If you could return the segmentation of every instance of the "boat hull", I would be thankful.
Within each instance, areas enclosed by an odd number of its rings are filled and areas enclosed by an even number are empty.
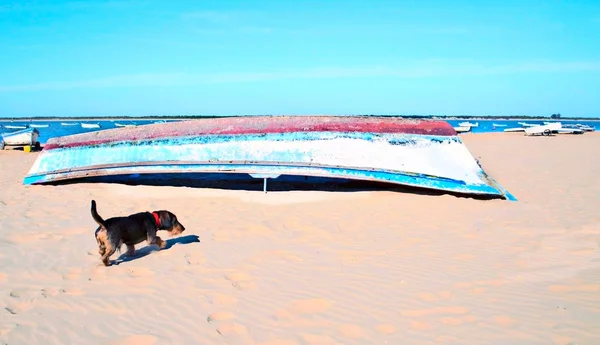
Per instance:
[[[515,201],[513,196],[486,175],[448,123],[443,121],[417,121],[392,118],[354,117],[254,117],[206,119],[108,130],[50,139],[24,180],[24,184],[37,184],[86,177],[154,173],[243,173],[258,177],[274,177],[282,175],[316,176],[386,182],[467,194],[494,195]]]
[[[457,126],[452,128],[458,133],[464,133],[472,131],[470,126]]]
[[[38,141],[39,135],[39,131],[34,128],[27,128],[19,131],[4,133],[2,135],[2,139],[6,146],[14,146],[35,145]]]
[[[525,134],[530,136],[535,135],[549,135],[550,133],[558,131],[558,130],[562,128],[561,123],[548,123],[550,124],[533,126],[528,127],[524,129]]]

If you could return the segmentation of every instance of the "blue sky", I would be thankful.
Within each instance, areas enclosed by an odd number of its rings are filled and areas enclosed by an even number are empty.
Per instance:
[[[118,116],[214,114],[329,114],[549,115],[558,111],[565,116],[600,116],[600,1],[457,1],[402,1],[225,0],[215,1],[204,0],[6,1],[0,1],[0,116]]]

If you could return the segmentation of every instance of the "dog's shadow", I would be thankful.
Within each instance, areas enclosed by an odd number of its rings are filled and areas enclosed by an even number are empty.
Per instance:
[[[139,259],[159,250],[159,248],[154,245],[150,246],[146,245],[148,246],[143,247],[136,251],[135,255],[131,257],[126,255],[125,253],[121,254],[113,263],[115,265]],[[199,236],[195,235],[188,235],[179,237],[172,238],[165,240],[166,246],[161,250],[168,250],[173,246],[177,244],[181,244],[200,243]]]

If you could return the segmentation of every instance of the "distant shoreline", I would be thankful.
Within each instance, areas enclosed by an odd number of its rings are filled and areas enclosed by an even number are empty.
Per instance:
[[[0,122],[17,122],[40,121],[52,122],[93,121],[134,121],[139,120],[148,121],[171,120],[187,120],[217,118],[238,117],[246,116],[250,117],[255,116],[280,116],[278,115],[224,115],[220,116],[214,115],[180,116],[172,115],[174,116],[152,116],[128,117],[124,116],[118,117],[105,116],[99,117],[12,117],[0,118]],[[466,121],[471,120],[528,121],[600,121],[600,117],[593,117],[589,118],[581,117],[563,117],[556,119],[548,117],[508,116],[491,116],[487,117],[477,116],[428,116],[406,115],[349,115],[353,116],[394,117],[410,119],[452,120],[462,120]],[[292,116],[305,116],[303,115],[289,115]],[[329,116],[327,115],[313,115],[316,116]],[[330,115],[333,116],[345,116],[343,115]]]

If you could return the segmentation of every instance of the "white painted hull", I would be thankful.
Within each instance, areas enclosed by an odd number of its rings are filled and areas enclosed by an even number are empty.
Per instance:
[[[6,146],[15,146],[34,145],[38,140],[39,136],[39,132],[35,129],[31,130],[25,130],[9,133],[2,133],[2,139]]]
[[[524,127],[531,127],[540,126],[537,124],[532,124],[524,122],[518,122],[518,124]]]
[[[568,128],[572,128],[579,129],[585,132],[588,132],[595,131],[595,128],[587,125],[577,124],[573,125],[568,125]]]
[[[98,124],[92,124],[82,123],[81,126],[83,128],[100,128],[100,125]]]
[[[456,132],[458,133],[462,133],[469,132],[471,131],[471,127],[467,126],[456,126],[458,127],[453,127]]]
[[[525,129],[525,134],[528,135],[548,135],[558,130],[562,127],[561,123],[549,123],[551,124],[534,126],[526,128]]]
[[[556,131],[559,134],[584,134],[584,131],[580,129],[572,128],[562,128]]]

